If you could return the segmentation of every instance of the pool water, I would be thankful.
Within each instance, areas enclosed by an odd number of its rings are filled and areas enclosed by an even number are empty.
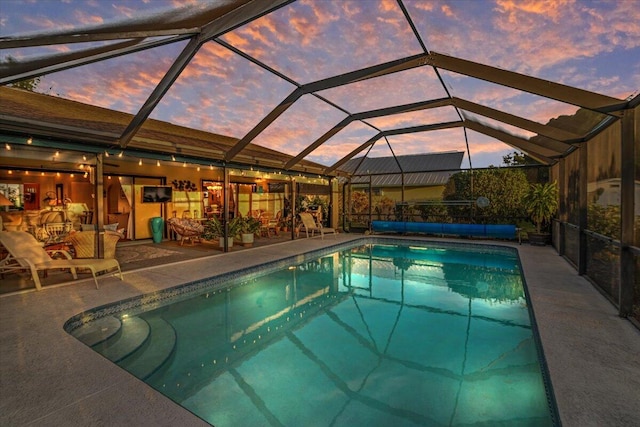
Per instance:
[[[422,245],[368,244],[314,257],[269,272],[238,277],[226,286],[218,284],[189,295],[155,301],[151,304],[124,304],[125,310],[101,307],[101,314],[69,332],[201,418],[215,426],[446,426],[465,425],[544,426],[557,424],[554,404],[541,359],[516,252],[507,248],[472,245]]]

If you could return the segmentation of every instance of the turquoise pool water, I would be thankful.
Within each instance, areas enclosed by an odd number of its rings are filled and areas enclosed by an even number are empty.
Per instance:
[[[294,263],[279,263],[275,272],[269,267],[215,282],[194,284],[165,295],[147,296],[82,314],[66,323],[70,333],[203,419],[216,426],[424,426],[488,425],[495,426],[551,426],[557,420],[552,394],[546,381],[516,252],[507,248],[422,242],[419,246],[392,244],[365,244],[331,253],[319,253]]]

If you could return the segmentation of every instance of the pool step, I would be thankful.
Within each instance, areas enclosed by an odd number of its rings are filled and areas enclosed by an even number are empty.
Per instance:
[[[145,320],[139,317],[128,317],[121,320],[122,324],[117,334],[112,335],[109,339],[100,342],[92,348],[113,362],[119,362],[134,352],[142,346],[148,338],[150,334],[150,326]]]
[[[119,363],[119,365],[137,377],[144,380],[157,371],[172,355],[175,347],[177,338],[176,333],[173,327],[163,319],[159,317],[149,317],[145,319],[149,326],[151,332],[149,338],[137,349]]]
[[[111,316],[108,316],[85,324],[71,333],[71,335],[87,345],[92,347],[109,339],[119,332],[122,325],[121,321],[117,317]]]

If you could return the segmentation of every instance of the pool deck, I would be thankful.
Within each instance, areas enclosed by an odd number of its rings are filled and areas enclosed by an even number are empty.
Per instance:
[[[186,261],[125,272],[123,282],[112,276],[99,279],[100,289],[96,290],[92,279],[84,279],[44,290],[0,297],[0,426],[148,426],[203,426],[207,424],[70,336],[63,329],[63,323],[75,314],[101,305],[198,279],[263,263],[362,237],[361,235],[341,234],[335,237],[303,239]],[[640,419],[640,333],[628,320],[619,318],[613,306],[551,248],[499,242],[504,245],[518,248],[538,326],[563,426],[637,426]]]

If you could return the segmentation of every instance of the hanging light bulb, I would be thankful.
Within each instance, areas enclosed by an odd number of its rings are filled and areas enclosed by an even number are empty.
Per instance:
[[[60,173],[58,172],[56,172],[56,177],[60,177]]]
[[[41,176],[44,176],[46,174],[43,172],[41,172]]]
[[[198,173],[199,172],[201,168],[200,167],[199,165],[197,168]]]
[[[86,155],[84,155],[82,156],[83,160],[84,161],[88,160],[87,159]]]
[[[27,171],[29,170],[25,171],[25,175],[29,175],[29,171]]]
[[[32,144],[33,140],[32,136],[31,138],[30,136],[27,140],[27,144],[30,145]]]
[[[183,167],[186,167],[186,162],[183,162]]]
[[[159,168],[160,164],[160,162],[161,161],[157,160],[156,164]]]
[[[73,178],[74,176],[73,172],[71,175],[70,173],[70,177]]]
[[[7,143],[5,144],[5,148],[8,152],[9,151],[11,150],[11,146]]]
[[[211,165],[209,165],[209,169],[212,170],[213,170],[213,166]]]
[[[139,159],[138,165],[141,166],[142,166],[143,162],[142,164],[142,159]]]
[[[89,177],[88,176],[88,174],[86,171],[83,176],[85,178]]]
[[[110,155],[108,151],[105,150],[105,157],[109,157],[109,155]]]
[[[172,161],[176,161],[176,159],[174,155],[172,155],[171,158]]]
[[[10,170],[9,169],[8,174],[12,175],[10,174],[13,174],[13,172],[14,171]]]

